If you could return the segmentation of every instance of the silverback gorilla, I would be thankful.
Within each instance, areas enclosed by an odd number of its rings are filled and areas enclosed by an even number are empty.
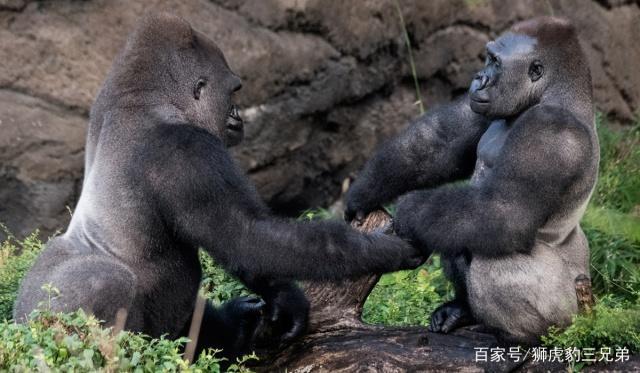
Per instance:
[[[243,124],[232,101],[232,94],[240,88],[240,80],[229,68],[222,53],[215,44],[180,18],[167,14],[159,14],[144,18],[115,61],[92,109],[86,148],[85,176],[81,196],[67,232],[51,240],[22,283],[14,314],[16,320],[22,320],[46,297],[40,286],[51,282],[62,294],[52,301],[52,309],[66,311],[82,308],[113,325],[118,308],[128,309],[126,328],[156,336],[167,333],[171,338],[187,334],[201,278],[198,248],[203,247],[218,263],[235,275],[264,300],[253,297],[237,298],[217,309],[207,304],[199,339],[200,347],[222,348],[228,357],[251,349],[257,323],[266,320],[276,331],[277,343],[295,338],[304,331],[308,314],[308,302],[292,280],[332,280],[415,267],[422,261],[421,253],[403,240],[382,234],[359,234],[341,221],[304,223],[278,219],[271,215],[243,174],[238,169],[226,148],[239,142],[243,134]]]
[[[473,321],[480,322],[497,331],[504,341],[535,343],[550,325],[566,325],[577,310],[574,280],[578,274],[588,274],[588,245],[579,223],[596,182],[599,154],[598,140],[595,132],[590,73],[573,26],[564,19],[545,17],[519,23],[486,46],[486,65],[473,79],[468,95],[421,117],[396,138],[379,148],[347,194],[345,217],[349,220],[357,218],[399,195],[420,188],[428,188],[409,193],[399,199],[394,224],[395,232],[427,252],[434,250],[441,253],[446,273],[455,284],[456,298],[438,308],[432,315],[430,330],[437,332],[446,332]],[[442,184],[470,177],[469,183]]]

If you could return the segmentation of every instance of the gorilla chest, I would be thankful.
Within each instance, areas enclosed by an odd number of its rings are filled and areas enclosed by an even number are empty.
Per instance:
[[[479,141],[477,149],[477,159],[474,171],[470,182],[474,185],[478,185],[490,175],[492,169],[499,161],[499,157],[510,129],[505,120],[494,120]]]

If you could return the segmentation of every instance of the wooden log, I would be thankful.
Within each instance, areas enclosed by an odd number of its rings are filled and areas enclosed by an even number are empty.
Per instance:
[[[307,335],[283,350],[262,359],[260,366],[254,368],[260,371],[317,372],[338,372],[371,371],[398,372],[422,370],[464,370],[475,371],[484,370],[485,364],[475,362],[475,347],[488,347],[496,345],[495,337],[472,328],[460,330],[448,335],[429,333],[422,327],[388,327],[365,324],[361,319],[364,302],[381,276],[372,274],[359,279],[333,283],[304,283],[303,287],[311,304],[309,329]],[[354,228],[364,232],[379,230],[388,231],[391,226],[391,218],[385,211],[377,211],[368,215],[362,223],[353,223]],[[519,364],[511,363],[495,367],[495,371],[510,371]]]

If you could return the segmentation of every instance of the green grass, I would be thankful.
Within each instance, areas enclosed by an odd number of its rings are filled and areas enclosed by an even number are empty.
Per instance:
[[[453,288],[444,275],[440,264],[439,257],[435,254],[425,264],[415,270],[401,271],[383,275],[367,299],[363,309],[363,320],[368,323],[403,326],[412,325],[429,325],[429,315],[443,302],[453,298]]]
[[[598,114],[597,118],[598,134],[601,147],[601,158],[598,183],[592,198],[592,206],[597,206],[627,214],[629,213],[637,218],[640,217],[640,119],[633,126],[621,131],[613,131],[605,125],[602,116]]]
[[[640,218],[638,214],[640,210],[640,121],[630,128],[619,131],[613,131],[603,124],[602,116],[598,116],[597,124],[601,147],[601,157],[599,179],[591,201],[581,224],[589,240],[591,252],[591,275],[594,289],[598,295],[611,294],[630,300],[636,299],[640,290]]]

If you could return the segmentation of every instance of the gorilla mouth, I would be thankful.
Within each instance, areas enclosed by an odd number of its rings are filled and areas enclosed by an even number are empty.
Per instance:
[[[229,111],[226,126],[227,124],[227,129],[234,131],[242,131],[243,129],[243,121],[239,114],[236,106],[235,105],[231,105],[231,107]]]
[[[488,98],[484,98],[472,95],[470,98],[472,102],[479,104],[487,104],[489,103],[489,99]]]
[[[470,103],[469,103],[471,110],[479,114],[484,114],[488,109],[490,104],[490,100],[488,98],[480,97],[477,96],[472,94],[470,98]]]

